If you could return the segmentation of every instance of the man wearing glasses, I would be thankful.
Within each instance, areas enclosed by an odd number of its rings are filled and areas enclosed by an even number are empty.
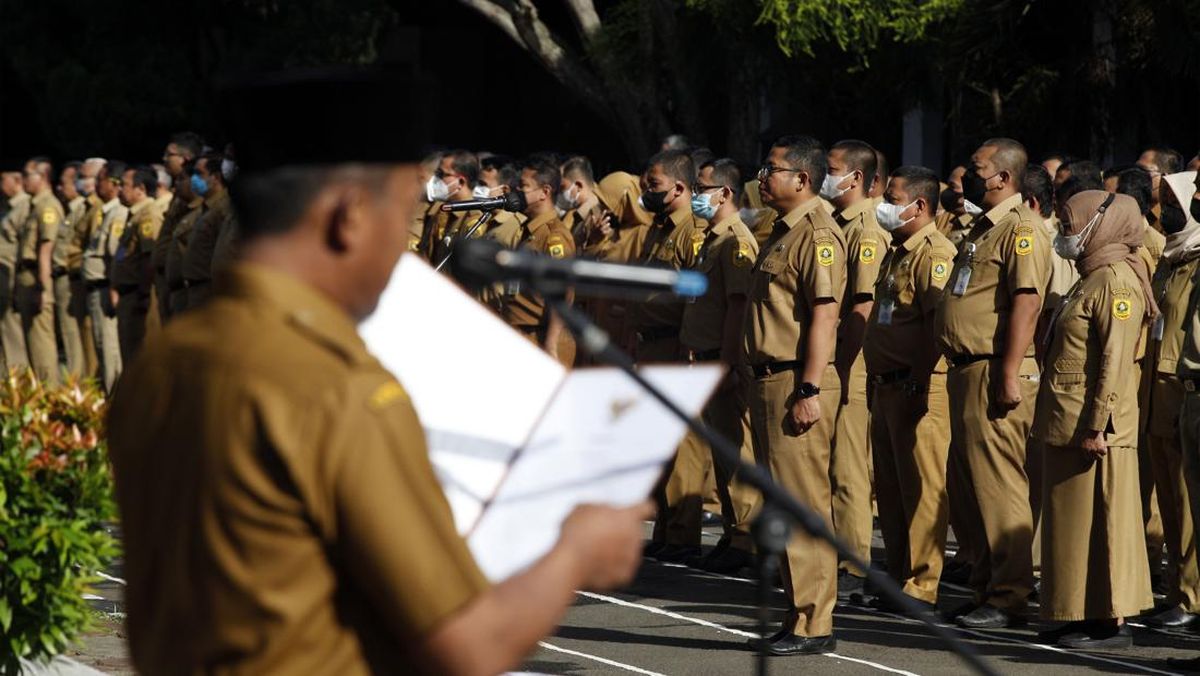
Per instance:
[[[423,232],[425,238],[421,245],[421,251],[434,265],[446,257],[456,240],[467,232],[482,214],[478,211],[471,211],[447,213],[440,210],[441,203],[469,200],[473,198],[473,189],[479,178],[480,168],[477,155],[465,150],[454,150],[443,155],[437,168],[426,184],[427,199],[433,204]],[[479,237],[486,233],[481,227],[472,237]]]

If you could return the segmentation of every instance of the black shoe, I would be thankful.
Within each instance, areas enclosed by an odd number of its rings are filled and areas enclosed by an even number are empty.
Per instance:
[[[1103,627],[1097,624],[1092,623],[1088,630],[1067,635],[1061,638],[1057,645],[1064,648],[1084,650],[1119,649],[1127,649],[1133,646],[1132,632],[1128,624],[1123,624],[1119,628],[1106,623]]]
[[[791,631],[785,628],[782,628],[767,638],[762,637],[747,639],[747,646],[756,652],[762,650],[763,646],[768,646],[786,637],[791,635]]]
[[[739,571],[743,568],[754,565],[754,557],[750,553],[738,548],[730,547],[718,555],[710,557],[701,564],[700,568],[708,572],[728,575]]]
[[[984,604],[973,611],[957,619],[959,626],[971,629],[994,629],[1018,626],[1024,623],[1024,617],[1014,615],[988,604]]]
[[[1186,611],[1179,606],[1175,606],[1157,614],[1145,619],[1144,624],[1151,627],[1166,629],[1181,629],[1192,625],[1200,616]]]
[[[701,525],[703,527],[711,527],[720,526],[723,524],[722,515],[705,510],[702,512]]]
[[[730,539],[727,537],[722,537],[713,548],[703,555],[691,557],[685,561],[686,565],[693,568],[704,569],[707,562],[722,555],[730,546]]]
[[[862,593],[864,589],[864,584],[865,578],[861,577],[843,571],[839,573],[837,584],[837,591],[839,595],[849,595],[855,593]]]
[[[643,557],[652,559],[667,546],[665,542],[648,542],[643,549]]]
[[[1041,631],[1037,633],[1035,643],[1045,645],[1056,645],[1060,640],[1066,636],[1081,632],[1086,626],[1088,622],[1082,621],[1072,621],[1064,624],[1054,629]]]
[[[876,596],[868,603],[869,607],[885,612],[909,616],[914,616],[908,609],[897,604],[887,597],[880,596]],[[910,601],[920,607],[922,614],[932,615],[936,613],[937,609],[936,605],[922,600],[909,597]]]
[[[836,648],[836,640],[833,635],[817,637],[803,637],[789,634],[767,645],[766,652],[771,655],[782,656],[819,654],[833,652]]]
[[[700,556],[701,550],[699,546],[676,545],[667,545],[653,557],[661,563],[682,563],[692,557]]]
[[[977,610],[980,606],[974,602],[968,601],[953,608],[943,614],[944,618],[951,622],[956,623],[963,617]]]

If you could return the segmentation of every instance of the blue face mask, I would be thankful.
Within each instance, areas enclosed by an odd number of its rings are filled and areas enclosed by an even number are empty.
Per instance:
[[[711,203],[711,195],[706,192],[701,194],[694,194],[691,199],[691,208],[694,215],[700,218],[711,221],[715,215],[717,206]]]
[[[193,174],[190,180],[192,191],[198,196],[202,197],[206,195],[209,189],[209,186],[206,180],[197,174]]]

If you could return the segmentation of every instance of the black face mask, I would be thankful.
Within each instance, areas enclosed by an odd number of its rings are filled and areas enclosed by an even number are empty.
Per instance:
[[[962,178],[963,194],[964,198],[976,205],[982,207],[983,205],[983,199],[987,191],[986,185],[987,179],[984,178],[973,168],[966,171]]]
[[[962,198],[962,193],[956,192],[952,188],[948,188],[941,193],[940,200],[941,205],[944,210],[950,212],[956,211],[961,206],[959,202]]]
[[[662,214],[666,209],[666,204],[665,202],[667,191],[647,191],[642,194],[642,203],[645,209],[650,212],[656,214]]]
[[[1190,206],[1190,212],[1194,220],[1200,222],[1200,197],[1193,197]]]
[[[1187,216],[1180,206],[1163,204],[1161,209],[1160,224],[1165,234],[1172,235],[1182,231],[1187,224]]]

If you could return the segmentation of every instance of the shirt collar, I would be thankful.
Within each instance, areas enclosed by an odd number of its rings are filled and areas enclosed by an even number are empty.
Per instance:
[[[851,222],[865,213],[869,208],[873,210],[874,206],[873,200],[868,197],[862,199],[855,203],[848,206],[835,214],[838,223],[843,226]]]
[[[146,198],[139,202],[130,206],[129,209],[131,216],[136,215],[154,203],[153,198]]]
[[[820,198],[815,197],[796,207],[785,215],[780,219],[789,229],[793,229],[803,218],[820,206]]]
[[[23,191],[19,193],[8,199],[8,203],[12,208],[23,202],[28,201],[31,199],[28,194]]]
[[[1020,205],[1023,201],[1022,195],[1018,193],[1011,196],[983,214],[983,218],[987,220],[990,224],[994,225],[1005,215]]]
[[[931,236],[938,230],[935,222],[931,221],[901,243],[901,246],[906,252],[911,252],[923,241]]]
[[[529,219],[524,225],[526,231],[532,234],[548,224],[556,218],[556,214],[552,209],[535,217]]]
[[[714,236],[720,236],[732,229],[735,224],[741,221],[739,214],[735,211],[730,215],[711,226],[710,231]]]
[[[103,204],[101,208],[102,208],[103,213],[108,214],[114,209],[120,206],[119,198],[114,197],[114,198]]]
[[[204,203],[209,209],[213,209],[223,205],[229,200],[228,191],[223,190],[216,194],[208,196],[204,198]]]

